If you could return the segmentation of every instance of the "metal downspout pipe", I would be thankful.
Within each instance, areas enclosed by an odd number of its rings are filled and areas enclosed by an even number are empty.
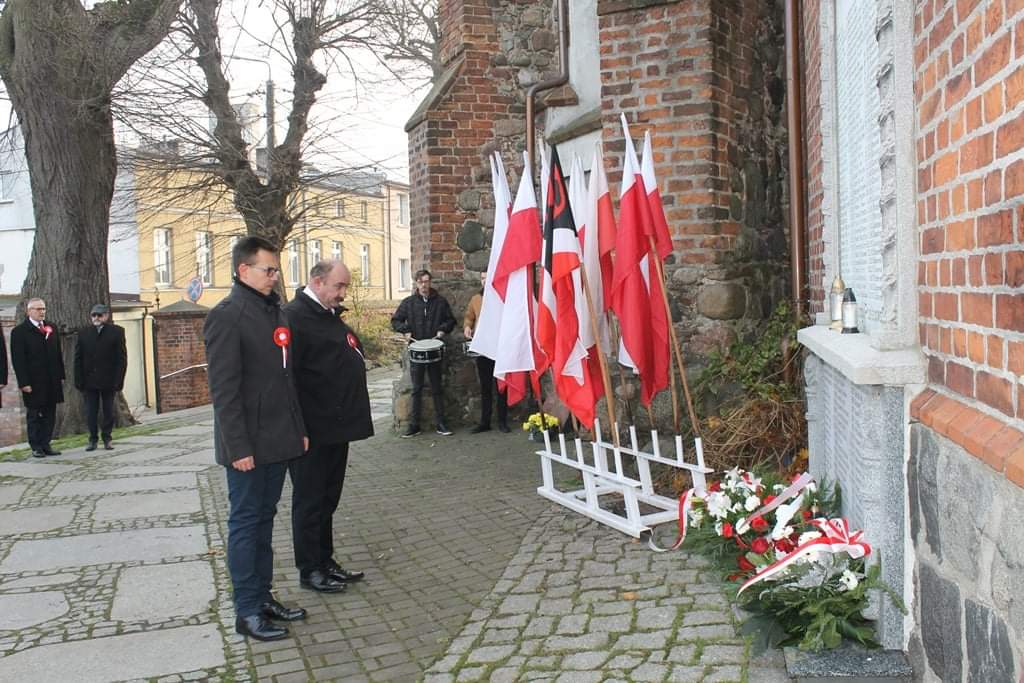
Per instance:
[[[788,136],[788,158],[790,206],[790,251],[792,274],[792,295],[793,313],[798,326],[803,326],[803,316],[807,309],[807,266],[806,239],[806,201],[804,177],[804,164],[800,38],[801,9],[799,0],[785,0],[785,11],[786,97]]]
[[[558,87],[565,84],[569,81],[569,64],[568,59],[569,33],[568,0],[558,0],[558,6],[560,73],[554,77],[534,84],[527,89],[526,102],[526,131],[529,166],[528,172],[531,180],[534,176],[535,158],[535,97],[538,93]]]

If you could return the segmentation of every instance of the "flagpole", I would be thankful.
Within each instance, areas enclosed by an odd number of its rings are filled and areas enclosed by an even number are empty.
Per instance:
[[[626,379],[622,364],[617,361],[616,365],[620,381],[620,387],[622,387],[624,401],[626,408],[629,424],[635,424],[635,420],[626,387]],[[621,334],[618,330],[617,322],[606,312],[605,315],[609,325],[609,330],[611,337],[610,342],[614,348],[618,349],[621,342]]]
[[[613,403],[614,399],[611,387],[610,376],[608,371],[606,358],[600,342],[601,338],[596,318],[596,314],[585,268],[580,268],[581,281],[585,296],[588,309],[592,334],[593,334],[604,386],[609,422],[609,427],[613,433],[615,445],[619,447],[619,439]]]
[[[657,273],[661,283],[662,296],[667,318],[670,337],[675,354],[685,396],[689,416],[695,436],[700,437],[700,428],[696,416],[687,380],[684,363],[679,343],[672,320],[670,307],[667,295],[663,266],[657,252],[653,235],[648,235],[650,247],[650,254],[656,266]]]

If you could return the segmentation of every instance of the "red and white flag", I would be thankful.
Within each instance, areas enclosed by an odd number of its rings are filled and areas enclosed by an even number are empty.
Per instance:
[[[540,300],[537,319],[537,343],[548,357],[556,393],[582,424],[592,429],[594,416],[594,392],[584,365],[587,352],[580,338],[580,322],[576,303],[583,298],[579,274],[581,264],[579,244],[565,180],[556,150],[552,150],[546,197]]]
[[[570,204],[574,209],[582,261],[580,272],[581,287],[583,283],[582,275],[586,276],[586,289],[590,294],[590,306],[583,296],[577,303],[577,310],[580,327],[580,338],[588,354],[585,364],[589,384],[593,390],[595,403],[605,395],[604,376],[601,369],[601,353],[607,354],[609,347],[609,339],[604,305],[603,286],[599,252],[597,222],[595,207],[584,177],[583,164],[574,154],[570,175],[569,192]],[[592,170],[590,182],[592,188],[595,184],[595,177]]]
[[[491,249],[483,291],[481,309],[473,338],[470,344],[470,350],[495,361],[500,347],[501,333],[501,325],[504,303],[504,298],[493,286],[495,271],[507,233],[511,208],[511,198],[510,191],[500,155],[496,152],[489,158],[492,172],[492,183],[495,205],[495,218]]]
[[[596,142],[587,195],[585,227],[580,233],[584,266],[590,288],[599,330],[599,342],[604,353],[610,352],[610,337],[606,312],[610,307],[613,268],[612,251],[615,245],[615,218],[601,151],[601,142]]]
[[[651,217],[653,232],[658,256],[662,261],[673,251],[672,238],[668,227],[663,205],[654,171],[653,155],[650,131],[648,130],[645,135],[642,158],[641,172],[645,189],[647,193],[647,201]]]
[[[495,359],[494,377],[506,383],[508,403],[513,405],[525,396],[527,374],[537,369],[540,356],[533,337],[533,299],[531,266],[539,260],[541,253],[541,236],[534,190],[528,171],[530,162],[524,153],[525,164],[499,257],[494,269],[492,286],[503,300],[500,328],[501,340]]]
[[[649,235],[653,235],[654,227],[641,172],[624,114],[622,119],[625,147],[625,154],[620,195],[620,219],[617,233],[612,291],[612,307],[618,317],[621,330],[619,357],[621,363],[633,368],[641,377],[641,403],[648,406],[658,392],[669,386],[669,346],[668,323],[660,281],[652,270]]]

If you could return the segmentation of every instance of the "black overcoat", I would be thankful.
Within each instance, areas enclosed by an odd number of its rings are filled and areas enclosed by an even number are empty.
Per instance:
[[[31,393],[21,392],[24,405],[31,408],[42,408],[60,403],[64,400],[62,382],[66,376],[61,351],[60,333],[52,322],[44,320],[41,327],[48,327],[53,331],[48,335],[34,326],[30,320],[26,319],[11,330],[11,361],[17,377],[19,388],[31,385]]]
[[[0,385],[6,385],[8,381],[8,366],[7,343],[1,330],[0,333]]]
[[[300,293],[284,307],[293,333],[296,386],[304,420],[312,444],[334,444],[366,439],[374,434],[367,385],[365,360],[361,343],[353,331],[333,311],[326,309],[305,293]]]
[[[123,328],[117,325],[106,323],[98,333],[96,326],[90,325],[78,330],[74,358],[74,379],[76,388],[106,391],[123,389],[127,366],[127,354],[125,332]]]
[[[435,338],[438,332],[451,333],[457,323],[453,315],[448,301],[435,290],[431,288],[428,297],[425,301],[417,292],[403,300],[391,318],[391,326],[398,333],[410,333],[414,340],[418,340]]]
[[[283,361],[281,349],[275,342],[275,330],[289,327],[276,293],[266,296],[237,281],[229,294],[208,313],[204,328],[210,393],[215,415],[214,433],[216,462],[225,465],[252,455],[256,465],[285,461],[303,455],[303,438],[306,434],[292,376],[293,359],[289,348],[286,368]]]

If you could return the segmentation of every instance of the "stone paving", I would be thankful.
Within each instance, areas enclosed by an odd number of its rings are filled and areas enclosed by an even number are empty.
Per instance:
[[[335,519],[337,556],[343,565],[367,571],[367,578],[344,594],[326,596],[299,589],[291,554],[290,487],[286,486],[275,528],[275,589],[281,601],[306,607],[309,618],[293,626],[291,638],[273,643],[250,642],[234,633],[229,583],[224,562],[227,500],[223,469],[212,462],[212,412],[207,407],[155,419],[164,429],[115,442],[115,451],[73,449],[41,461],[0,462],[0,680],[47,681],[193,680],[338,681],[660,680],[773,682],[787,680],[778,654],[751,662],[723,593],[699,559],[686,553],[654,554],[637,542],[551,505],[535,493],[540,469],[522,433],[396,438],[389,424],[391,371],[372,372],[371,397],[379,436],[353,445],[342,505]]]

